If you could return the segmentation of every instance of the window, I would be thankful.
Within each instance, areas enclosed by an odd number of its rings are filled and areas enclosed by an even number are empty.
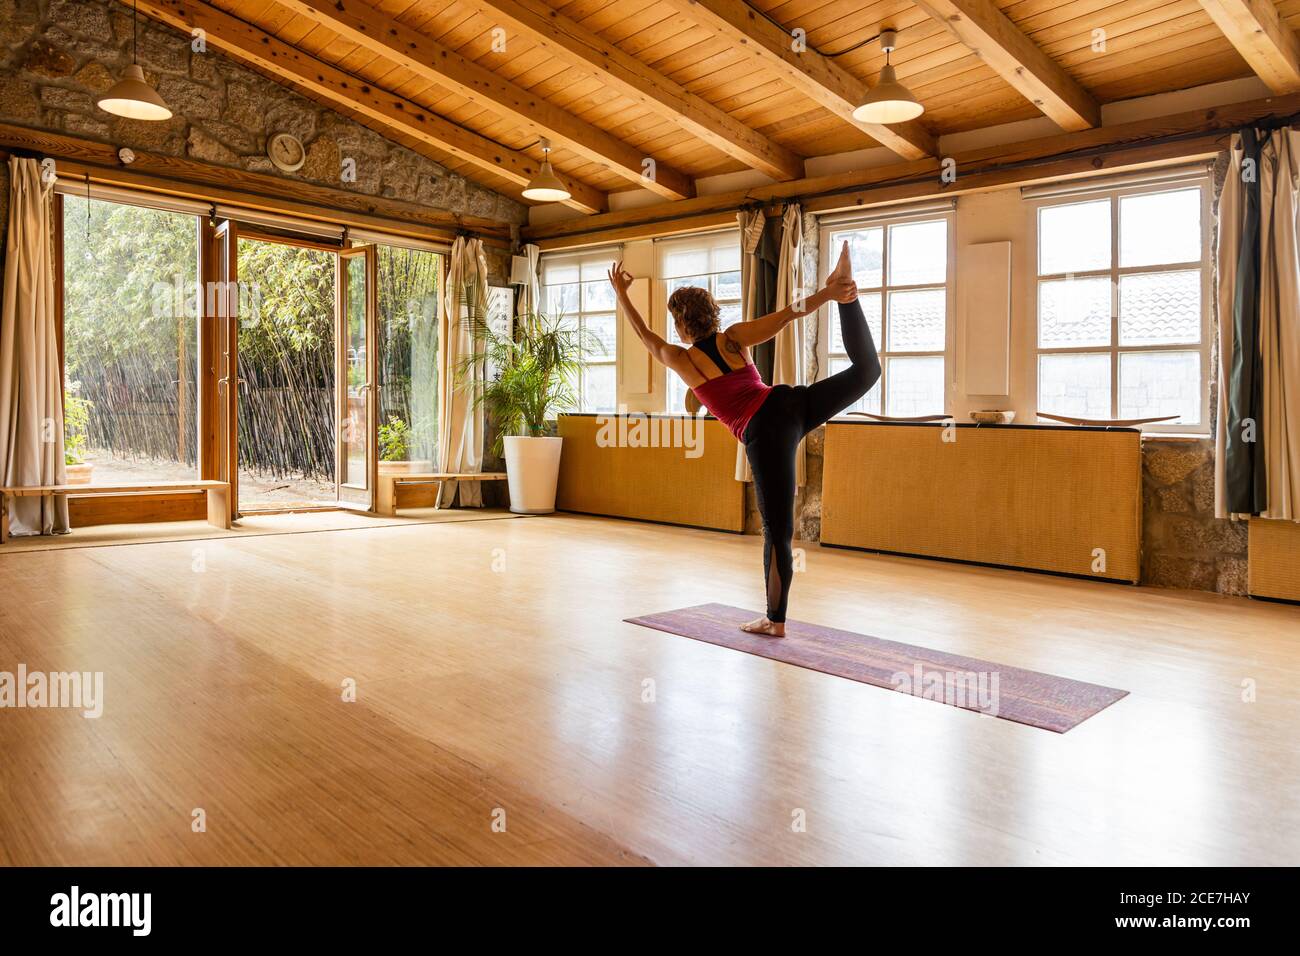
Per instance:
[[[544,257],[540,264],[543,310],[546,316],[581,331],[587,348],[587,354],[577,382],[578,412],[616,411],[617,395],[616,353],[617,331],[616,298],[606,273],[618,256],[618,250],[606,248],[574,255]]]
[[[71,483],[111,484],[164,480],[190,480],[197,477],[198,313],[198,218],[193,215],[89,198],[83,195],[63,195],[63,326],[65,453]]]
[[[823,277],[834,267],[842,242],[849,242],[854,277],[860,292],[859,300],[881,357],[882,377],[866,396],[849,409],[901,417],[942,414],[946,411],[945,370],[949,304],[949,215],[929,215],[825,225],[822,229],[821,270]],[[842,341],[836,305],[832,303],[823,308],[822,358],[828,376],[851,365]]]
[[[656,243],[656,262],[663,313],[666,317],[667,341],[680,345],[688,345],[676,333],[675,324],[667,311],[667,302],[673,291],[681,287],[696,286],[709,290],[720,307],[720,324],[723,329],[743,319],[741,300],[741,255],[738,229],[719,233],[662,240]],[[667,376],[666,409],[669,413],[684,412],[686,387],[678,376],[670,372]]]
[[[1172,422],[1145,427],[1154,431],[1208,430],[1207,240],[1207,183],[1201,178],[1171,184],[1119,187],[1098,194],[1045,202],[1036,209],[1038,244],[1037,264],[1038,408],[1040,412],[1099,419],[1177,416]]]
[[[380,471],[398,469],[394,462],[413,462],[412,469],[431,471],[437,463],[438,345],[439,300],[442,281],[443,257],[432,251],[379,244],[377,248],[378,314],[378,395]]]

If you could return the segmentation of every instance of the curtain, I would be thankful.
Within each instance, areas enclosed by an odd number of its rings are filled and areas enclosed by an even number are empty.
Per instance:
[[[802,256],[802,214],[799,204],[791,203],[786,205],[781,219],[766,220],[762,211],[740,211],[738,217],[742,239],[742,315],[748,321],[789,306],[801,295],[803,287]],[[768,367],[759,366],[760,352],[754,349],[754,360],[768,384],[803,385],[803,317],[787,325],[767,347],[765,358]],[[738,446],[735,480],[750,481],[752,476],[743,446]],[[806,480],[804,443],[801,442],[797,454],[797,486],[803,486]]]
[[[1221,387],[1227,391],[1225,443],[1220,455],[1223,461],[1224,500],[1221,511],[1239,514],[1257,514],[1266,508],[1261,448],[1263,436],[1260,421],[1262,401],[1262,364],[1258,346],[1259,312],[1261,182],[1260,174],[1261,142],[1256,131],[1248,128],[1240,134],[1240,155],[1234,155],[1225,187],[1240,190],[1235,200],[1238,235],[1235,258],[1221,273],[1221,284],[1230,283],[1230,302],[1220,321],[1231,325],[1230,350],[1222,355],[1223,375]],[[1221,222],[1221,229],[1232,228],[1233,223]]]
[[[527,244],[522,247],[522,256],[526,261],[525,281],[520,287],[517,299],[516,315],[520,317],[536,314],[542,310],[539,264],[540,248],[534,244]]]
[[[487,321],[487,268],[481,240],[459,236],[454,242],[450,254],[440,327],[439,384],[439,424],[438,471],[446,473],[475,473],[481,471],[484,445],[484,412],[474,399],[476,385],[485,375],[482,361],[464,368],[467,358],[482,355],[482,344],[473,327],[473,321]],[[451,505],[459,489],[461,506],[482,507],[481,482],[443,482],[439,506]]]
[[[1257,475],[1263,479],[1264,498],[1261,513],[1266,518],[1296,520],[1300,497],[1300,258],[1297,241],[1297,181],[1300,138],[1287,127],[1276,129],[1262,150],[1260,170],[1261,213],[1260,228],[1259,324],[1258,329],[1261,404],[1262,468],[1257,459]]]
[[[52,185],[42,184],[39,163],[35,159],[10,157],[10,201],[0,333],[0,482],[8,486],[63,484],[66,480],[63,433],[62,382],[54,292],[53,216]],[[11,498],[11,532],[15,535],[65,533],[69,530],[67,499],[62,496]]]
[[[1234,140],[1220,201],[1218,235],[1219,313],[1219,393],[1216,441],[1216,515],[1253,515],[1296,520],[1300,491],[1300,255],[1298,251],[1297,186],[1299,140],[1288,128],[1268,132],[1246,129]]]

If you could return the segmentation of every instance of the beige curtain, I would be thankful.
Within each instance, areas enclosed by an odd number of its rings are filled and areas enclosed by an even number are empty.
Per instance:
[[[1300,505],[1300,257],[1298,253],[1297,178],[1300,174],[1300,135],[1285,127],[1274,131],[1262,152],[1260,165],[1261,189],[1260,349],[1263,371],[1262,435],[1268,506],[1262,516],[1297,521]]]
[[[1243,153],[1240,146],[1240,134],[1235,134],[1232,140],[1228,165],[1220,197],[1217,224],[1217,252],[1216,257],[1219,325],[1217,419],[1215,459],[1215,507],[1217,518],[1228,518],[1227,473],[1230,363],[1233,349],[1233,311],[1243,214],[1242,163]]]
[[[803,291],[802,218],[801,208],[797,203],[786,204],[782,219],[782,231],[774,311],[790,306]],[[803,317],[785,326],[775,339],[775,346],[772,384],[804,385],[803,338]],[[746,322],[758,318],[754,313],[755,254],[761,237],[765,219],[763,212],[742,210],[738,214],[742,243],[742,314]],[[743,446],[738,446],[735,478],[739,481],[752,481],[752,475]],[[806,460],[804,442],[797,451],[796,466],[797,486],[804,486],[806,479]]]
[[[66,483],[63,434],[62,383],[54,293],[54,278],[52,185],[42,184],[39,163],[34,159],[10,157],[10,203],[0,333],[0,484],[12,487]],[[62,496],[12,498],[11,531],[14,535],[64,533],[69,530],[66,498]]]
[[[540,312],[542,308],[539,269],[540,248],[534,244],[527,244],[522,247],[522,257],[527,261],[525,280],[521,287],[517,302],[516,315],[521,317]]]
[[[474,402],[474,383],[485,375],[482,363],[475,363],[467,375],[462,367],[467,357],[482,354],[481,342],[474,332],[472,319],[486,321],[488,279],[486,262],[481,240],[459,236],[452,244],[440,325],[438,471],[448,473],[478,473],[482,468],[484,437],[484,410]],[[460,504],[467,507],[482,507],[481,484],[477,482],[444,482],[439,504],[445,506],[453,503],[459,484]]]

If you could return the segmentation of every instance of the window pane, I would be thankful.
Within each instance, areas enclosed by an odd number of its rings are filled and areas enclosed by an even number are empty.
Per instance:
[[[713,249],[712,261],[709,271],[717,273],[739,271],[741,263],[739,239],[737,241]]]
[[[890,226],[890,255],[889,272],[891,285],[913,285],[945,282],[947,261],[947,220],[931,221]]]
[[[885,347],[890,351],[942,351],[945,347],[946,337],[945,305],[947,292],[943,289],[896,292],[889,295],[888,341]]]
[[[1042,207],[1039,211],[1039,275],[1045,275],[1089,271],[1109,268],[1111,264],[1111,213],[1109,199],[1090,202]]]
[[[663,264],[663,276],[667,278],[691,276],[701,276],[711,271],[710,256],[707,248],[692,248],[675,249],[667,252],[664,257]]]
[[[1111,388],[1110,355],[1102,353],[1039,355],[1038,410],[1052,414],[1100,419],[1111,418]]]
[[[940,356],[898,357],[886,357],[886,414],[893,416],[913,416],[945,413],[944,368],[944,359]]]
[[[615,365],[589,365],[584,370],[584,387],[583,410],[589,412],[615,412],[616,386]]]
[[[612,253],[607,257],[602,256],[596,259],[587,259],[582,262],[580,268],[580,277],[582,282],[599,282],[610,288],[607,274],[614,264],[615,257]]]
[[[828,245],[828,254],[827,272],[831,270],[839,256],[841,244],[847,240],[850,245],[850,255],[855,283],[862,289],[877,288],[883,286],[883,227],[867,229],[833,232]]]
[[[741,306],[739,302],[721,304],[720,309],[719,320],[722,328],[725,329],[736,322],[741,321],[742,317]]]
[[[878,350],[883,350],[881,322],[881,296],[879,292],[860,296],[859,301],[875,344]],[[841,327],[837,306],[832,305],[829,319],[830,331],[829,351],[833,354],[843,354],[844,350]]]
[[[386,462],[406,460],[428,463],[420,467],[432,470],[437,458],[437,370],[439,279],[442,259],[436,253],[379,245],[377,251],[378,307],[378,409],[380,428],[380,470],[384,470]]]
[[[1119,368],[1120,405],[1119,414],[1121,418],[1137,418],[1178,415],[1177,424],[1199,425],[1201,414],[1201,353],[1194,351],[1121,353]]]
[[[600,311],[613,311],[615,307],[615,297],[612,285],[606,279],[596,282],[584,282],[582,286],[582,308],[583,312]]]
[[[546,287],[546,309],[549,317],[558,319],[562,316],[575,315],[579,310],[580,305],[579,296],[579,286],[576,282],[559,285],[551,285]]]
[[[876,414],[881,414],[881,397],[882,389],[881,382],[878,380],[864,397],[844,411],[864,411]],[[847,358],[831,358],[829,364],[829,371],[832,375],[849,367],[851,364]]]
[[[714,277],[713,296],[720,301],[726,299],[740,300],[741,296],[741,273],[737,271],[720,273]]]
[[[87,481],[102,484],[197,477],[198,283],[197,221],[195,217],[70,196],[64,200],[64,302],[65,460],[71,465],[91,465]]]
[[[1039,282],[1039,348],[1064,348],[1111,344],[1111,310],[1110,279],[1100,278],[1049,280]]]
[[[576,263],[570,262],[557,264],[552,262],[543,261],[541,282],[548,286],[569,284],[579,282],[581,277],[579,267]]]
[[[666,371],[667,383],[666,412],[670,414],[686,413],[685,402],[686,386],[678,375],[670,370]]]
[[[1164,273],[1147,273],[1125,276],[1120,278],[1120,341],[1122,345],[1191,344],[1200,342],[1202,322],[1201,299],[1201,274],[1198,270]]]
[[[1202,257],[1201,200],[1199,187],[1175,191],[1122,197],[1120,201],[1120,266],[1128,267],[1200,261]]]
[[[585,315],[583,322],[586,332],[584,345],[588,357],[593,360],[608,359],[613,360],[616,353],[616,318],[614,314]]]

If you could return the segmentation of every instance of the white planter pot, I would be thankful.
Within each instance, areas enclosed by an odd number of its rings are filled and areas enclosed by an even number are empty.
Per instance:
[[[511,511],[520,514],[544,514],[554,512],[562,443],[562,437],[547,437],[505,436],[504,445]]]

